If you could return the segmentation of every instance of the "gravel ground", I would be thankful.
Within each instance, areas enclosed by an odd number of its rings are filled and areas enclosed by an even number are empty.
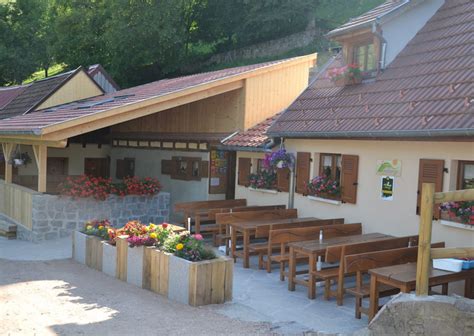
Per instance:
[[[157,335],[273,335],[270,324],[246,322],[229,318],[215,312],[211,306],[196,308],[172,302],[163,297],[112,278],[102,273],[90,269],[69,259],[49,261],[12,261],[0,259],[0,335]]]

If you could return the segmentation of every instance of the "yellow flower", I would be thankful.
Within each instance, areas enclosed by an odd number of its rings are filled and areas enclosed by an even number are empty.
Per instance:
[[[151,232],[153,233],[150,233],[149,237],[153,239],[156,239],[157,238],[157,234],[155,232]]]
[[[185,246],[181,243],[180,243],[176,245],[176,250],[178,250],[178,251],[183,249],[184,247]]]
[[[92,230],[92,226],[91,225],[87,225],[86,228],[86,230]]]
[[[149,229],[153,229],[157,226],[155,224],[151,223],[149,225]]]
[[[147,232],[149,231],[149,228],[145,226],[144,227],[144,231]]]
[[[103,230],[104,228],[105,227],[101,225],[98,227],[99,230]]]

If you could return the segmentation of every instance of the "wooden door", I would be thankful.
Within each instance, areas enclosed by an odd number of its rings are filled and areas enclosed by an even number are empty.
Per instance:
[[[68,158],[60,157],[49,157],[47,160],[47,175],[52,176],[56,176],[67,175],[68,173]]]
[[[84,163],[84,174],[95,177],[99,177],[108,178],[109,176],[109,162],[108,158],[85,158]]]

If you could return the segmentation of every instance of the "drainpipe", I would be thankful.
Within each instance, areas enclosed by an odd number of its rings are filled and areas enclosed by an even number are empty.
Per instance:
[[[381,33],[377,31],[378,26],[378,22],[374,22],[372,26],[372,33],[382,42],[381,47],[379,54],[379,69],[384,71],[385,67],[386,55],[387,41],[386,40]]]

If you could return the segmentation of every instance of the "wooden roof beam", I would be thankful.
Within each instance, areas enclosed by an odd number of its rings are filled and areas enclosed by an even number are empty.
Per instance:
[[[0,136],[0,143],[7,143],[25,145],[44,145],[48,147],[59,148],[65,148],[67,145],[67,140],[61,139],[63,140],[45,140],[41,138],[38,137],[16,138],[6,136],[2,136],[1,138]]]

